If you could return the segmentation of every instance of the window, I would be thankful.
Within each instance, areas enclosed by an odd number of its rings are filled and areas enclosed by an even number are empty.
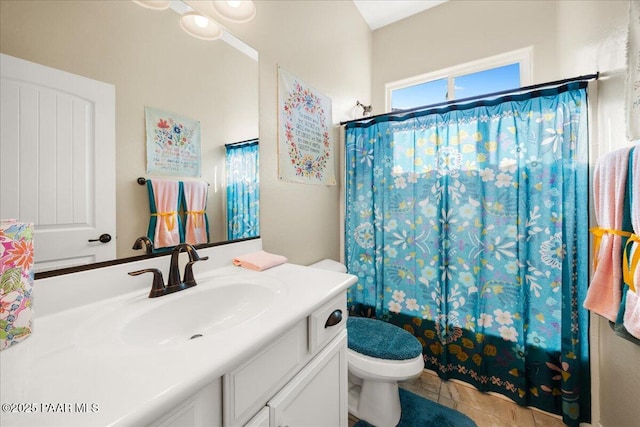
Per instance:
[[[453,67],[443,70],[392,83],[386,84],[387,111],[392,111],[412,108],[502,91],[530,85],[531,48],[527,48]]]

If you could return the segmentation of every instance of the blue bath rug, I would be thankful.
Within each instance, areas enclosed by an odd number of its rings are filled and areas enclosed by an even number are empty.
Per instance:
[[[465,415],[455,410],[421,397],[404,389],[399,389],[402,412],[401,418],[398,427],[477,427],[475,422]],[[375,427],[364,421],[360,420],[353,427]]]

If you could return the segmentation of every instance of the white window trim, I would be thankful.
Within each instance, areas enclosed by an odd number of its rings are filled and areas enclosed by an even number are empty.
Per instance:
[[[493,56],[450,67],[440,70],[389,83],[385,84],[385,104],[386,112],[391,112],[391,94],[393,90],[405,88],[427,82],[452,77],[448,81],[449,86],[452,86],[456,77],[516,63],[520,63],[520,83],[521,87],[531,85],[532,78],[533,46],[516,50]],[[455,93],[452,87],[448,87],[448,93]]]

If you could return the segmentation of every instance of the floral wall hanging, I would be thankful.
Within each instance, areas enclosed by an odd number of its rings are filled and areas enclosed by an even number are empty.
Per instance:
[[[284,181],[310,184],[331,185],[336,185],[334,166],[333,144],[331,130],[332,113],[331,108],[331,100],[292,75],[281,67],[278,68],[278,140],[279,178]]]
[[[161,175],[201,177],[201,147],[200,122],[195,120],[179,116],[175,114],[148,107],[145,107],[145,111],[147,143],[147,173]]]

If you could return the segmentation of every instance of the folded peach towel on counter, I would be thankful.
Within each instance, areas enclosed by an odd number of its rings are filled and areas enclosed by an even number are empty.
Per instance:
[[[283,256],[269,253],[261,250],[256,252],[251,253],[236,257],[233,261],[233,265],[239,266],[256,271],[261,271],[283,264],[287,262],[287,258]]]

